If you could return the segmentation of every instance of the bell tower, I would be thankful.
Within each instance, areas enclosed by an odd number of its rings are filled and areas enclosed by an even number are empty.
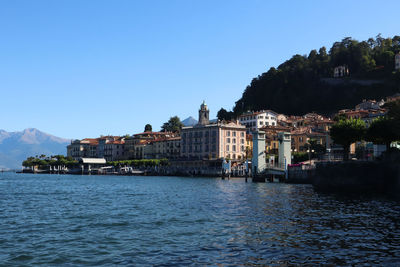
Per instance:
[[[209,110],[204,100],[200,107],[199,113],[199,117],[198,124],[202,125],[206,125],[209,124]]]

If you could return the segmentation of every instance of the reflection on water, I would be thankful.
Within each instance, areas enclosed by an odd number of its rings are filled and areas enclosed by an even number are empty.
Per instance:
[[[246,183],[242,180],[225,180],[204,178],[88,176],[20,175],[2,173],[0,179],[0,264],[28,264],[110,265],[114,264],[129,265],[165,264],[170,265],[232,265],[341,264],[400,265],[400,203],[392,200],[373,197],[353,198],[341,196],[316,194],[309,185],[263,184]]]

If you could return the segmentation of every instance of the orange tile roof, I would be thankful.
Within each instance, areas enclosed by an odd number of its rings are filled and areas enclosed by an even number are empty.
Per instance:
[[[86,138],[84,139],[83,139],[79,142],[82,143],[87,143],[91,145],[97,145],[99,141],[98,138]]]
[[[141,135],[146,135],[144,134],[153,135],[166,135],[170,134],[171,136],[171,134],[175,135],[175,133],[171,132],[152,132],[149,131],[145,132],[134,134],[134,136]]]

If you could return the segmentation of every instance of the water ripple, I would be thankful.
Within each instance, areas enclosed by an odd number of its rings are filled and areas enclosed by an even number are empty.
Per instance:
[[[74,266],[81,265],[182,266],[219,265],[223,266],[284,265],[400,265],[400,204],[394,200],[362,197],[353,198],[315,193],[310,185],[258,184],[207,178],[150,177],[20,175],[3,173],[0,178],[0,265],[61,265]]]

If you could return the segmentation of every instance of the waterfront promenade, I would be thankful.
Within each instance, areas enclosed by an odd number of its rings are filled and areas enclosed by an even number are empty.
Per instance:
[[[311,185],[299,185],[272,183],[246,183],[241,179],[158,177],[57,175],[0,173],[0,200],[2,207],[0,214],[0,265],[94,265],[98,266],[121,265],[147,266],[152,265],[196,266],[203,265],[318,265],[322,264],[343,265],[363,265],[394,266],[400,264],[400,224],[400,203],[394,200],[377,197],[351,197],[316,193]]]

